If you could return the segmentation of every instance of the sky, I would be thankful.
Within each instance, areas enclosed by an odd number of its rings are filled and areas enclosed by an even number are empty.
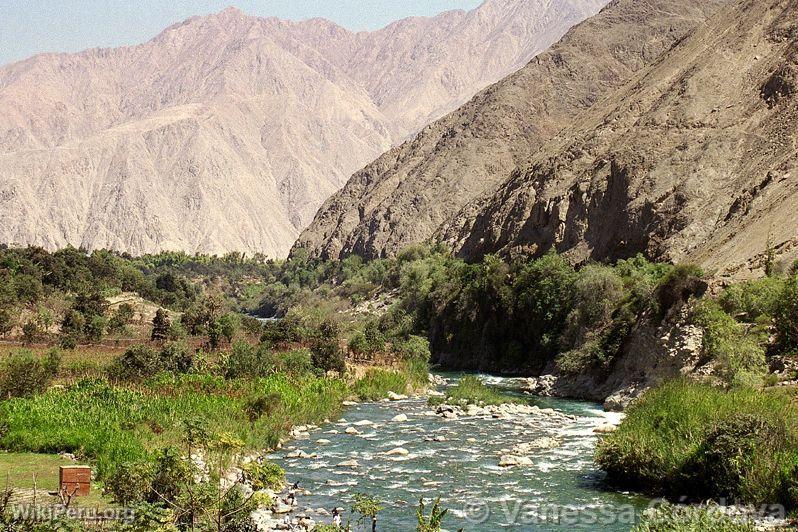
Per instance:
[[[428,16],[452,9],[471,9],[480,4],[480,0],[198,0],[0,0],[0,66],[43,52],[74,52],[93,47],[111,47],[146,42],[168,26],[192,16],[214,13],[232,5],[251,15],[262,16],[274,16],[286,19],[299,20],[316,17],[324,17],[352,30],[377,29],[395,20],[411,16]]]

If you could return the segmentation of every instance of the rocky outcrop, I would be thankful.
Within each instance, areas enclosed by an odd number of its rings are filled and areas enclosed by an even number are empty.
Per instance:
[[[631,334],[619,355],[605,371],[589,372],[576,375],[563,374],[558,370],[555,362],[550,363],[542,376],[526,379],[525,389],[529,393],[536,395],[578,398],[601,402],[607,411],[622,411],[635,399],[651,387],[668,379],[698,372],[702,367],[703,329],[686,323],[687,313],[686,308],[679,317],[661,326],[646,325],[646,319],[639,320],[641,324]]]
[[[0,68],[0,243],[60,247],[111,248],[136,254],[164,249],[216,253],[234,250],[283,257],[324,199],[337,190],[353,172],[429,122],[460,105],[480,89],[511,73],[559,38],[572,25],[594,13],[606,0],[489,0],[472,11],[451,11],[435,17],[404,19],[375,32],[352,32],[323,19],[296,22],[250,17],[233,8],[211,16],[193,18],[169,28],[146,44],[112,49],[94,49],[76,54],[46,54]]]
[[[414,139],[386,153],[351,178],[342,190],[326,201],[294,247],[307,249],[313,257],[336,258],[354,253],[369,257],[391,255],[407,245],[424,241],[438,234],[451,234],[459,241],[466,237],[457,231],[471,216],[463,207],[493,190],[553,136],[630,79],[731,0],[692,2],[685,0],[615,0],[598,15],[575,27],[558,43],[516,73],[481,92],[460,109],[425,128]]]
[[[654,259],[698,263],[722,276],[749,277],[762,270],[769,242],[778,260],[788,263],[798,256],[798,163],[798,100],[792,87],[798,59],[798,2],[793,0],[734,1],[603,102],[582,115],[530,158],[530,162],[499,186],[495,192],[465,207],[442,232],[463,257],[476,258],[491,252],[534,255],[554,247],[577,263],[589,260],[611,261],[641,252]]]

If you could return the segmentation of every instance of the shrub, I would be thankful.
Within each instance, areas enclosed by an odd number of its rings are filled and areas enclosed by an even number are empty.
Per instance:
[[[86,322],[84,329],[85,338],[91,342],[98,342],[101,340],[105,333],[107,325],[107,320],[102,316],[98,315],[94,315]]]
[[[246,342],[242,341],[237,341],[233,343],[231,351],[228,355],[224,363],[225,377],[229,379],[264,376],[275,369],[272,354],[264,343],[257,348]]]
[[[471,375],[466,375],[461,378],[458,383],[447,391],[447,401],[458,404],[478,404],[483,403],[487,405],[494,405],[519,402],[516,398],[505,394],[485,384],[482,380],[475,376]]]
[[[311,352],[306,349],[299,349],[277,354],[273,354],[274,363],[277,371],[295,375],[301,375],[309,373],[313,371],[314,365]]]
[[[425,338],[420,336],[412,335],[407,340],[401,341],[398,340],[393,342],[393,351],[406,360],[421,360],[427,363],[431,357],[429,341]]]
[[[108,322],[109,331],[115,333],[124,333],[128,324],[133,320],[134,314],[134,308],[128,303],[121,303]]]
[[[665,317],[670,310],[686,302],[692,297],[700,297],[706,292],[707,284],[703,279],[703,272],[699,267],[694,265],[685,264],[675,266],[664,276],[655,292],[657,302],[661,317]]]
[[[25,323],[22,328],[23,336],[23,343],[28,344],[32,344],[40,337],[41,333],[41,329],[36,321],[31,320]]]
[[[48,388],[58,371],[60,356],[57,350],[51,350],[44,362],[39,360],[28,350],[17,350],[2,365],[2,373],[0,373],[0,398],[5,399],[13,397],[28,397],[42,393]]]
[[[694,487],[698,493],[711,493],[731,500],[761,495],[754,493],[746,493],[747,480],[757,465],[757,448],[760,443],[775,441],[781,437],[777,429],[766,419],[754,414],[733,414],[717,422],[685,464],[685,469],[693,473],[700,486]]]
[[[313,366],[325,372],[334,371],[343,374],[346,370],[346,366],[344,354],[337,340],[319,340],[312,345],[311,352],[311,358]]]
[[[765,353],[755,338],[745,332],[744,328],[730,316],[713,300],[704,300],[697,307],[692,317],[692,322],[704,329],[703,348],[706,355],[711,359],[717,361],[720,375],[726,382],[731,383],[742,380],[750,381],[752,376],[762,375],[766,372]]]
[[[583,342],[586,336],[591,332],[606,326],[611,320],[613,313],[625,295],[622,279],[609,267],[597,265],[588,265],[579,271],[574,287],[574,305],[566,320],[567,324],[562,336],[561,344],[567,349],[576,347]]]
[[[6,309],[0,307],[0,336],[4,337],[13,329],[14,323],[10,312]]]
[[[162,348],[160,354],[160,366],[159,370],[164,370],[179,373],[187,373],[192,369],[194,362],[194,356],[187,344],[181,341],[173,341],[165,344]]]
[[[787,509],[796,508],[798,481],[798,410],[787,393],[740,388],[728,390],[680,380],[668,383],[648,392],[631,405],[623,422],[616,431],[603,437],[597,448],[596,461],[607,472],[611,480],[623,486],[643,490],[650,494],[689,498],[700,501],[712,498],[739,497],[739,502],[750,504],[783,504]]]
[[[158,373],[163,369],[163,367],[160,355],[156,350],[144,345],[137,345],[129,348],[120,356],[115,359],[110,365],[108,369],[109,377],[115,380],[142,380]]]
[[[278,465],[274,463],[266,461],[261,463],[253,461],[244,465],[242,469],[246,480],[251,483],[255,490],[269,489],[279,491],[285,486],[285,471]]]
[[[722,309],[733,316],[743,315],[746,321],[754,322],[762,316],[775,316],[779,302],[785,283],[784,279],[776,277],[765,277],[765,278],[734,284],[725,289],[718,299]]]
[[[113,501],[121,505],[130,506],[147,500],[154,475],[152,463],[145,461],[141,462],[127,462],[120,464],[112,474],[104,482],[104,491],[111,495]]]
[[[778,341],[783,350],[791,350],[798,349],[798,275],[793,274],[786,282],[784,288],[777,304],[775,314],[778,337]]]
[[[234,313],[225,313],[217,319],[221,336],[229,343],[232,343],[234,337],[241,325],[241,321],[239,315]]]
[[[163,341],[167,339],[171,323],[167,311],[160,307],[156,312],[156,313],[152,321],[152,326],[151,339],[154,341]]]

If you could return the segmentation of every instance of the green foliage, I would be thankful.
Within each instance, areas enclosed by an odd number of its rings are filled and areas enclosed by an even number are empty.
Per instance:
[[[311,375],[296,380],[284,375],[244,381],[231,381],[208,375],[179,375],[161,374],[158,378],[143,382],[137,390],[112,386],[104,381],[83,381],[63,389],[52,389],[29,398],[18,398],[0,402],[0,448],[11,451],[52,453],[71,452],[95,463],[100,480],[108,479],[123,463],[152,462],[160,449],[180,444],[186,439],[184,422],[200,418],[206,427],[194,432],[198,435],[227,433],[242,441],[248,449],[273,448],[288,432],[293,424],[319,423],[337,412],[348,392],[345,383],[337,379],[318,378]],[[280,407],[265,412],[252,423],[246,405],[261,396],[279,397]]]
[[[776,326],[778,334],[778,341],[782,349],[786,351],[798,349],[798,274],[793,274],[786,282],[781,295],[776,306],[775,314],[776,320]]]
[[[337,339],[328,339],[314,342],[311,351],[311,358],[313,366],[324,372],[333,371],[342,374],[346,371],[346,366],[344,354],[339,344]]]
[[[246,464],[242,467],[245,477],[255,490],[269,489],[279,491],[285,486],[285,471],[277,464],[267,461],[261,463],[253,461]]]
[[[405,394],[408,390],[408,378],[403,374],[395,371],[371,368],[366,371],[365,375],[356,381],[353,386],[353,392],[362,400],[375,401],[386,397],[389,391],[399,394]]]
[[[247,377],[259,377],[266,376],[275,369],[275,366],[272,354],[264,344],[257,348],[246,342],[238,341],[233,343],[232,348],[224,364],[224,373],[226,378],[233,379]]]
[[[169,316],[166,310],[160,307],[156,312],[156,313],[152,321],[152,325],[151,340],[156,341],[165,341],[168,337],[171,324]]]
[[[108,373],[111,378],[122,381],[129,380],[142,380],[158,373],[163,369],[160,356],[157,350],[144,345],[137,345],[129,348],[120,356],[116,358],[108,368]]]
[[[465,375],[458,381],[456,385],[447,390],[447,402],[454,404],[474,404],[495,405],[519,402],[513,397],[505,394],[487,385],[480,379],[473,375]]]
[[[360,515],[358,522],[362,523],[367,520],[371,522],[372,526],[372,530],[376,530],[377,517],[379,513],[383,508],[381,501],[375,497],[362,493],[358,493],[354,495],[354,501],[351,508],[351,513]]]
[[[393,341],[392,348],[393,352],[399,355],[403,360],[420,360],[426,362],[430,361],[431,355],[429,342],[426,338],[416,335],[411,335],[405,340],[400,339]]]
[[[615,482],[656,495],[688,496],[696,500],[726,497],[737,498],[744,503],[784,504],[788,508],[795,508],[798,502],[798,438],[798,412],[789,395],[783,392],[736,388],[727,391],[706,385],[674,380],[648,392],[629,408],[627,417],[616,431],[603,437],[598,446],[596,460]]]
[[[750,382],[757,376],[762,376],[766,371],[765,352],[755,337],[746,333],[745,328],[725,312],[716,301],[707,299],[702,301],[697,307],[692,318],[692,322],[704,329],[703,347],[706,356],[718,363],[719,375],[729,383]]]
[[[12,316],[9,310],[4,308],[0,308],[0,336],[4,337],[13,329],[14,323]]]
[[[108,328],[111,333],[121,333],[125,332],[127,325],[133,320],[134,314],[134,308],[128,303],[121,303],[108,322]]]
[[[692,297],[699,298],[706,292],[707,284],[703,279],[704,273],[698,266],[687,264],[674,266],[662,279],[656,290],[655,294],[659,307],[660,316],[664,317],[674,308],[678,308]]]
[[[12,353],[2,364],[2,370],[0,374],[0,399],[6,399],[14,397],[29,397],[43,392],[47,389],[58,372],[60,364],[60,353],[56,350],[51,350],[43,361],[37,358],[28,350],[22,349]]]
[[[705,531],[720,532],[754,532],[756,529],[755,524],[745,519],[730,517],[724,514],[719,507],[707,506],[690,506],[667,504],[663,504],[654,509],[648,510],[639,524],[633,528],[631,532],[701,532]]]
[[[748,281],[728,286],[719,297],[719,302],[724,311],[733,316],[740,316],[749,322],[754,322],[763,315],[771,317],[776,314],[780,297],[784,288],[785,280],[777,277],[767,277],[760,279]]]
[[[418,523],[416,531],[419,532],[440,532],[442,527],[443,521],[449,510],[440,507],[440,498],[435,499],[430,510],[429,516],[426,515],[425,503],[423,498],[420,498],[417,510],[417,519]]]

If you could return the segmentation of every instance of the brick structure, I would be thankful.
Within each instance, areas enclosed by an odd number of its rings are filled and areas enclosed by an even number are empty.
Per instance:
[[[80,496],[88,496],[90,492],[91,480],[91,468],[87,466],[61,466],[59,473],[59,482],[60,490],[69,495]]]

